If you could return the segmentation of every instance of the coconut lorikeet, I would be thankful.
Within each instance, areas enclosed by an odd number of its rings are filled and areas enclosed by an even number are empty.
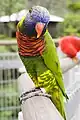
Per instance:
[[[31,8],[25,17],[22,18],[20,22],[19,22],[17,26],[17,30],[16,34],[19,51],[19,54],[22,61],[28,73],[35,84],[36,87],[44,88],[47,93],[51,95],[51,99],[54,104],[65,120],[66,120],[65,110],[64,107],[63,96],[67,99],[68,99],[68,95],[67,97],[64,86],[62,74],[59,61],[56,50],[56,48],[51,36],[48,31],[47,27],[50,20],[50,16],[48,11],[46,8],[39,6],[35,6]]]

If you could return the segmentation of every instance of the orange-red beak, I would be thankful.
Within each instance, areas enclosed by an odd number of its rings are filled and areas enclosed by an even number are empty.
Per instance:
[[[42,33],[43,29],[44,29],[45,23],[40,23],[40,22],[36,24],[35,29],[37,33],[37,38],[39,38]]]

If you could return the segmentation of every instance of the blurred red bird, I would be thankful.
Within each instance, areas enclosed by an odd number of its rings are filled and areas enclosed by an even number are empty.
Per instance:
[[[62,37],[59,41],[59,47],[61,48],[62,52],[66,54],[68,57],[78,60],[80,60],[80,38],[75,36],[64,36],[66,37]]]

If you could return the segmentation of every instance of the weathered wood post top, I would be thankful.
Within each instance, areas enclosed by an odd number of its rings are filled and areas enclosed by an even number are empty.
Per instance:
[[[23,98],[21,106],[23,115],[23,119],[26,120],[63,120],[62,116],[60,114],[57,110],[54,105],[49,98],[44,95],[40,95],[40,91],[36,91],[34,95],[34,92],[29,93],[30,90],[35,88],[34,84],[30,78],[27,73],[23,73],[18,79],[18,84],[19,94],[20,96],[23,95]],[[23,94],[27,92],[28,93],[25,97]]]

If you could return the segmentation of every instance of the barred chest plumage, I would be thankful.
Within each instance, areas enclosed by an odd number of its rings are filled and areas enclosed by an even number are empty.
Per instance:
[[[25,56],[34,56],[41,55],[45,48],[45,44],[44,37],[41,37],[37,39],[38,38],[33,37],[31,38],[26,35],[24,35],[20,32],[18,31],[17,30],[16,35],[18,46],[18,50],[20,55]]]

